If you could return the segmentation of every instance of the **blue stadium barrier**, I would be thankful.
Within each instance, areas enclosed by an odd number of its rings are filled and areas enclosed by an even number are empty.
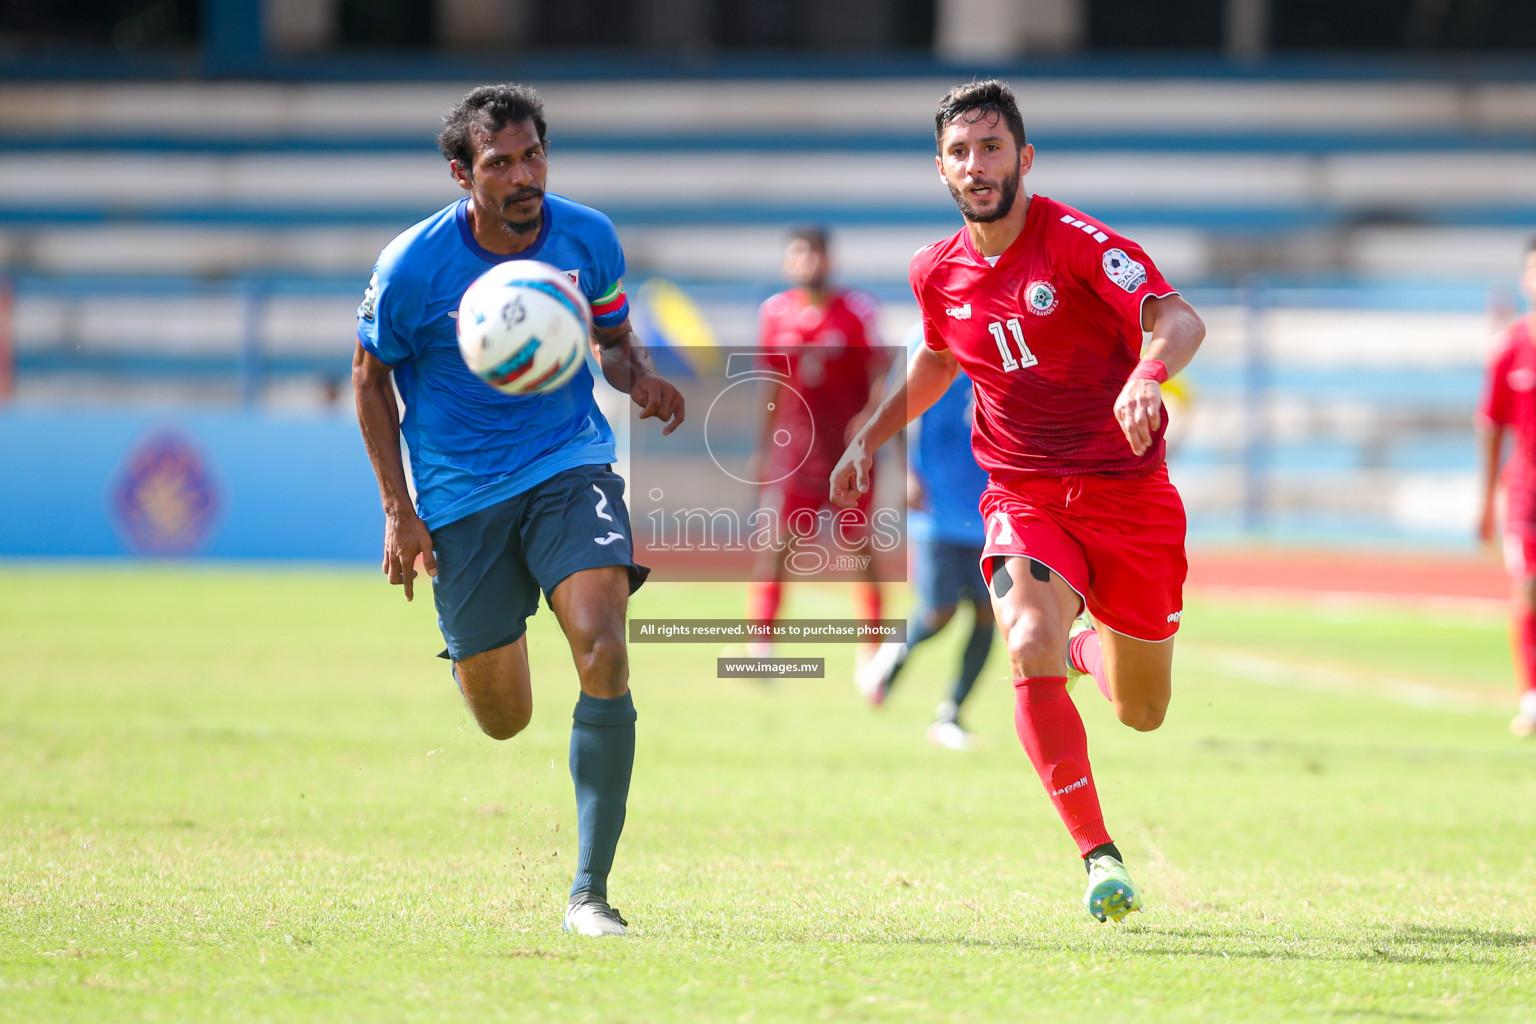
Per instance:
[[[196,557],[249,560],[373,561],[380,556],[383,522],[376,484],[353,418],[343,411],[304,415],[251,411],[206,411],[185,409],[100,411],[60,408],[0,411],[0,557]]]

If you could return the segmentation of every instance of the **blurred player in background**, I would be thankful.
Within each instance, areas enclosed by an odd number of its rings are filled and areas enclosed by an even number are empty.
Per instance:
[[[1017,735],[1079,850],[1090,879],[1084,903],[1094,918],[1119,920],[1142,903],[1104,821],[1090,767],[1083,724],[1068,692],[1068,671],[1091,673],[1123,723],[1143,732],[1160,726],[1171,697],[1172,640],[1182,614],[1185,520],[1182,503],[1166,475],[1160,383],[1187,365],[1204,336],[1204,324],[1135,243],[1063,204],[1022,189],[1034,157],[1012,92],[998,81],[957,86],[942,99],[935,118],[938,169],[966,221],[960,232],[915,254],[909,275],[922,315],[925,343],[909,362],[903,387],[887,398],[846,450],[831,480],[833,499],[848,504],[866,490],[873,451],[942,396],[962,369],[971,377],[976,397],[973,451],[990,478],[980,506],[987,528],[982,564],[1010,657],[1016,693]],[[1099,628],[1072,629],[1085,605]],[[1145,358],[1140,358],[1143,330],[1152,331]]]
[[[1528,312],[1497,335],[1488,366],[1477,419],[1481,438],[1482,500],[1479,533],[1485,543],[1495,539],[1498,515],[1496,497],[1501,477],[1504,491],[1503,546],[1506,564],[1513,581],[1511,636],[1516,672],[1522,691],[1518,712],[1510,723],[1511,732],[1520,737],[1536,734],[1536,234],[1527,241],[1521,288],[1528,302]],[[1499,471],[1506,431],[1513,434],[1512,450]]]
[[[509,739],[529,724],[532,703],[525,631],[543,593],[568,641],[582,689],[573,714],[569,761],[578,807],[578,861],[564,920],[566,929],[585,935],[625,934],[626,922],[607,902],[607,879],[624,821],[634,754],[636,714],[629,688],[624,623],[628,597],[648,572],[634,563],[622,481],[609,467],[615,456],[612,430],[593,402],[593,377],[585,365],[569,384],[546,395],[507,396],[471,374],[457,349],[455,317],[465,288],[490,267],[509,259],[537,259],[567,272],[593,305],[593,337],[605,379],[671,430],[683,421],[683,400],[656,372],[630,326],[623,286],[624,256],[610,220],[596,211],[545,191],[547,164],[542,102],[531,88],[507,85],[478,87],[449,112],[437,140],[465,197],[399,235],[381,254],[359,313],[353,380],[361,431],[381,490],[385,514],[384,571],[410,601],[418,556],[434,582],[434,601],[457,683],[480,727],[495,739]],[[413,509],[401,457],[402,436],[409,450],[417,498]]]
[[[858,690],[873,704],[882,705],[906,662],[910,649],[932,638],[950,622],[962,600],[970,605],[973,615],[971,628],[949,696],[939,704],[927,735],[931,742],[955,750],[969,749],[970,735],[959,722],[960,711],[981,673],[992,646],[994,619],[984,579],[978,571],[985,537],[978,506],[987,484],[987,473],[976,464],[971,445],[974,399],[970,379],[961,371],[934,406],[908,425],[906,440],[909,564],[918,604],[908,619],[906,643],[885,642],[857,675]],[[923,343],[922,326],[917,324],[907,337],[908,362]],[[904,379],[905,367],[896,367],[896,376]]]
[[[867,420],[881,394],[880,385],[891,363],[880,341],[877,304],[869,294],[832,286],[829,240],[825,229],[809,225],[790,232],[783,258],[783,277],[792,287],[767,299],[759,313],[759,349],[766,355],[787,358],[788,378],[769,377],[762,431],[758,447],[757,479],[764,481],[761,507],[774,511],[787,536],[797,522],[814,522],[838,512],[828,501],[827,478],[851,435]],[[858,615],[870,623],[881,618],[881,594],[869,533],[872,492],[859,496],[857,520],[829,526],[840,533],[836,553],[866,557],[856,598]],[[762,552],[748,596],[747,618],[771,622],[777,617],[793,551],[793,543]],[[747,646],[751,657],[772,653],[769,644],[755,643]]]

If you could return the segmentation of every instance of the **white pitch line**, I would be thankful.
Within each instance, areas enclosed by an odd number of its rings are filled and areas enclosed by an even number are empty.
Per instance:
[[[1194,644],[1180,646],[1181,653],[1190,652],[1207,661],[1214,670],[1255,684],[1338,696],[1375,697],[1418,708],[1472,714],[1479,714],[1502,706],[1505,702],[1491,696],[1441,688],[1423,682],[1311,664],[1298,663]]]

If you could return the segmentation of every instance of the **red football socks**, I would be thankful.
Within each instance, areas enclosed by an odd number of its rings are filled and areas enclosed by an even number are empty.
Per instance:
[[[1081,854],[1085,855],[1095,847],[1112,841],[1105,827],[1088,759],[1086,736],[1080,716],[1066,689],[1064,676],[1038,676],[1014,680],[1016,692],[1015,724],[1019,739]]]
[[[1104,666],[1101,640],[1096,630],[1090,629],[1082,632],[1073,638],[1069,648],[1069,660],[1073,668],[1092,675],[1100,691],[1107,700],[1113,701]]]
[[[866,623],[873,624],[880,620],[882,609],[882,597],[880,587],[876,584],[864,584],[857,587],[855,601],[856,609],[860,618]]]
[[[1511,634],[1516,677],[1525,693],[1536,689],[1536,610],[1517,604],[1513,612]]]
[[[747,619],[771,622],[776,619],[781,601],[782,587],[780,583],[771,581],[754,583],[749,586],[747,605]]]

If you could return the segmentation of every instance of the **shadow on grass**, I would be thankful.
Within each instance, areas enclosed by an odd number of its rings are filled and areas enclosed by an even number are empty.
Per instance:
[[[1114,952],[1118,956],[1230,960],[1447,965],[1468,965],[1501,961],[1500,951],[1527,946],[1536,956],[1536,934],[1449,926],[1413,925],[1366,929],[1352,936],[1233,933],[1198,928],[1165,928],[1140,923],[1102,934],[1117,936]],[[1017,950],[1061,951],[1066,942],[1026,938],[986,939],[958,936],[908,936],[898,938],[864,939],[857,941],[909,945],[948,945]]]
[[[1397,936],[1418,941],[1460,944],[1467,943],[1483,946],[1530,946],[1536,952],[1536,934],[1519,932],[1493,931],[1462,927],[1407,925],[1393,930]]]

